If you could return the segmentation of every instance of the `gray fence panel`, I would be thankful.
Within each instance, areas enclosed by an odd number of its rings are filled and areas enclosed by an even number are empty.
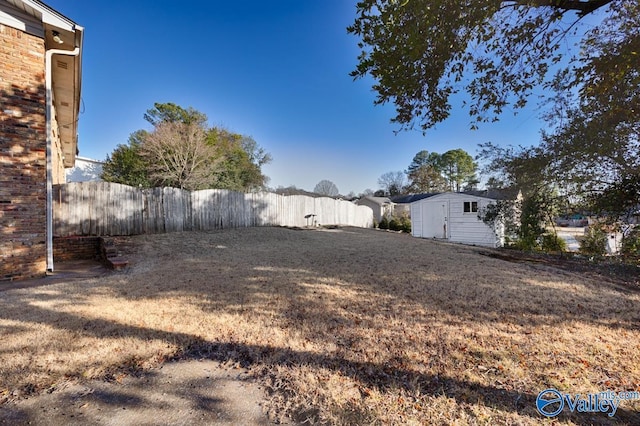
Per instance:
[[[250,193],[213,189],[192,192],[175,188],[163,188],[141,189],[119,184],[103,182],[77,182],[54,186],[54,235],[59,236],[86,235],[133,235],[145,233],[158,233],[260,226],[302,226],[314,224],[371,227],[373,223],[373,213],[369,207],[356,205],[351,202],[324,197],[316,198],[301,195],[285,196],[267,192]]]

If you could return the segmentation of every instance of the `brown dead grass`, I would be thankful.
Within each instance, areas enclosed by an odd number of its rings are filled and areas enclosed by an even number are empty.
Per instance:
[[[636,289],[539,264],[514,263],[478,254],[487,250],[447,244],[370,230],[297,231],[279,228],[257,228],[212,232],[142,236],[120,240],[133,266],[126,272],[108,277],[0,293],[0,401],[52,389],[67,379],[100,378],[115,380],[168,359],[207,357],[248,366],[269,391],[269,411],[274,419],[286,413],[301,421],[336,424],[538,424],[545,421],[535,410],[536,393],[550,386],[571,393],[601,392],[608,389],[640,391],[640,292]],[[566,424],[640,424],[640,401],[624,401],[613,421],[603,414],[569,414],[567,410],[554,421]]]

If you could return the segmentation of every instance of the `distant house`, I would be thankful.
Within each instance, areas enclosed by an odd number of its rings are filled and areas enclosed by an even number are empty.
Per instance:
[[[103,180],[100,177],[102,173],[104,162],[88,158],[77,156],[74,168],[66,169],[66,178],[67,182],[76,182],[99,181]]]
[[[451,192],[436,194],[428,194],[410,204],[412,229],[412,236],[423,238],[432,238],[466,244],[494,247],[504,246],[504,226],[500,222],[493,228],[486,224],[479,218],[479,214],[489,205],[504,199],[514,199],[518,196],[507,192],[489,191],[470,191],[462,193],[455,193]]]
[[[373,211],[373,216],[375,221],[380,222],[385,215],[389,216],[393,214],[394,210],[393,209],[394,204],[389,198],[385,197],[364,196],[360,199],[356,201],[356,204],[370,207]]]
[[[80,99],[82,50],[84,29],[40,1],[34,0],[0,0],[0,160],[0,281],[44,274],[53,267],[52,185],[65,182],[65,168],[74,167],[77,150],[77,133]]]
[[[440,193],[421,193],[417,194],[400,195],[391,197],[390,198],[394,205],[394,213],[399,216],[405,214],[410,216],[411,211],[410,207],[413,202],[421,200],[438,194]]]

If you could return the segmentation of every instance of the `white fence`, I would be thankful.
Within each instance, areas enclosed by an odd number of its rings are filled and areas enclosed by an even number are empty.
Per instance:
[[[298,195],[286,196],[270,193],[243,193],[225,190],[205,190],[192,192],[174,188],[141,189],[119,184],[104,182],[78,182],[54,186],[54,232],[56,236],[91,235],[128,235],[260,226],[305,226],[314,222],[323,225],[339,225],[361,227],[371,227],[373,223],[373,213],[369,207],[356,205],[351,202],[324,197],[318,198]]]

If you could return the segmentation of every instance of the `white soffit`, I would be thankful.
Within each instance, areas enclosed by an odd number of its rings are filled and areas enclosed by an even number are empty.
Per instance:
[[[0,0],[0,23],[13,27],[44,39],[46,49],[57,49],[71,52],[77,47],[81,48],[78,57],[61,54],[53,55],[51,64],[53,101],[64,158],[64,167],[73,167],[77,150],[77,125],[80,102],[81,74],[81,61],[84,29],[69,19],[38,0]],[[53,40],[53,30],[63,41],[62,45]]]

